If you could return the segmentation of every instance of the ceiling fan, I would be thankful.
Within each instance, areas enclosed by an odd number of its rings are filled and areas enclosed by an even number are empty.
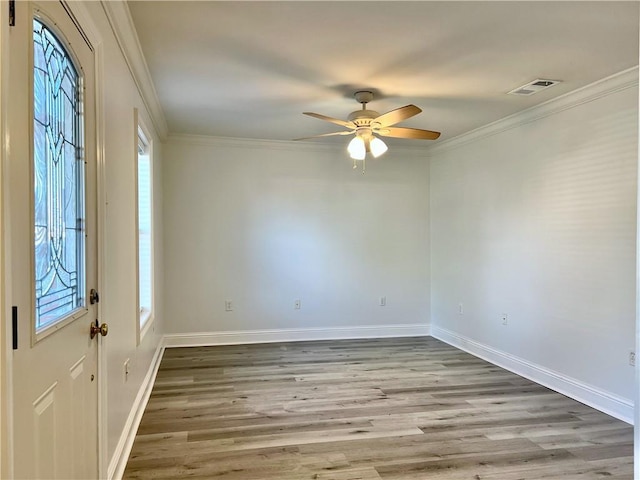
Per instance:
[[[422,111],[419,107],[411,104],[388,112],[381,115],[375,111],[366,109],[366,105],[373,99],[373,93],[369,91],[358,91],[353,95],[357,101],[362,104],[362,109],[350,113],[346,121],[311,112],[302,112],[307,115],[345,127],[347,130],[294,139],[298,140],[304,140],[328,136],[356,134],[347,147],[356,169],[355,160],[364,160],[368,151],[376,158],[388,150],[386,145],[377,135],[387,137],[415,139],[435,140],[440,136],[440,132],[404,127],[394,127],[393,125],[416,115]]]

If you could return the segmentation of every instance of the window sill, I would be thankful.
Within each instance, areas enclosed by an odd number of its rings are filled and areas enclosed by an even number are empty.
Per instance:
[[[139,339],[138,344],[141,344],[148,331],[151,330],[151,327],[154,321],[154,317],[151,311],[144,309],[140,312],[139,323],[140,327],[139,328]]]

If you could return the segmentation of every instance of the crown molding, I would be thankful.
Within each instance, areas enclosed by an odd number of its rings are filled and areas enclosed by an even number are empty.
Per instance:
[[[167,143],[180,143],[184,144],[217,147],[252,149],[287,150],[330,151],[337,151],[341,149],[341,145],[333,143],[300,142],[284,140],[277,140],[231,137],[227,137],[193,134],[170,134],[167,139]]]
[[[120,48],[150,117],[156,132],[162,141],[166,139],[169,131],[168,126],[149,71],[127,3],[122,0],[102,0],[101,3]]]
[[[483,138],[491,136],[558,113],[626,89],[638,86],[638,66],[636,66],[605,78],[588,85],[527,109],[437,144],[426,148],[426,154],[431,155],[446,150],[459,147]]]
[[[346,144],[338,143],[322,143],[309,141],[276,140],[230,137],[224,137],[204,135],[188,134],[170,134],[167,138],[167,143],[178,143],[214,147],[253,149],[266,150],[264,149],[274,150],[320,152],[346,152]],[[427,156],[426,148],[393,145],[389,145],[389,149],[395,153],[399,153],[414,156]]]
[[[426,157],[442,151],[461,146],[517,127],[612,94],[619,91],[638,86],[638,65],[600,80],[581,88],[509,116],[432,146],[422,146],[418,147],[390,145],[393,152]],[[336,143],[322,144],[314,142],[302,142],[225,137],[185,134],[173,134],[168,137],[169,142],[181,142],[193,145],[200,145],[226,147],[306,151],[336,151],[344,147]]]

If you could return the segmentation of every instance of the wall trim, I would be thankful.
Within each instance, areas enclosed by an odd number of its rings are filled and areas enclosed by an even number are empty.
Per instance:
[[[0,426],[0,478],[14,478],[13,463],[14,458],[13,439],[14,435],[13,414],[13,352],[9,347],[8,339],[11,335],[11,311],[9,302],[12,297],[11,292],[11,261],[9,218],[10,207],[8,199],[8,171],[10,163],[10,136],[8,106],[11,93],[9,87],[9,61],[10,55],[9,42],[8,9],[3,7],[0,11],[0,190]]]
[[[346,143],[341,143],[314,141],[275,140],[216,136],[193,134],[170,134],[166,139],[172,143],[185,143],[191,145],[196,145],[214,147],[220,147],[252,149],[265,150],[263,149],[277,150],[302,151],[314,151],[333,152],[338,153],[348,158],[346,151]],[[426,158],[427,152],[424,145],[411,146],[406,144],[398,145],[387,142],[391,150],[395,153],[402,153],[407,155],[422,156]]]
[[[137,395],[131,408],[113,455],[109,463],[107,475],[107,480],[118,480],[122,478],[143,414],[150,397],[165,348],[164,339],[161,339],[157,347],[146,375],[141,384]]]
[[[616,395],[526,360],[494,348],[447,329],[431,325],[431,335],[435,338],[455,347],[542,385],[589,406],[612,416],[629,424],[633,424],[634,414],[634,405],[633,401]]]
[[[448,344],[533,381],[630,424],[633,424],[634,408],[632,401],[602,390],[510,354],[498,350],[446,329],[426,323],[412,324],[294,329],[206,332],[179,334],[166,334],[159,343],[147,373],[142,383],[119,440],[109,466],[107,479],[118,480],[122,478],[142,416],[147,405],[165,349],[169,348],[300,341],[379,338],[422,336],[431,336]]]
[[[185,143],[190,145],[194,145],[214,147],[241,148],[249,148],[261,150],[266,148],[276,150],[296,150],[333,151],[337,152],[342,150],[342,146],[334,143],[308,142],[303,141],[279,140],[227,137],[192,134],[169,134],[168,141],[172,143]]]
[[[524,110],[442,142],[426,147],[426,153],[430,155],[446,150],[459,147],[486,137],[492,136],[503,132],[541,119],[629,88],[638,87],[638,66],[635,66],[555,98],[549,100],[543,103]]]
[[[234,331],[164,334],[164,344],[166,348],[177,347],[207,346],[302,341],[397,337],[430,336],[430,324],[403,324],[393,325],[313,328]]]
[[[102,5],[112,30],[146,108],[149,113],[156,132],[162,141],[166,140],[169,131],[165,116],[149,71],[129,9],[125,1],[102,0]]]

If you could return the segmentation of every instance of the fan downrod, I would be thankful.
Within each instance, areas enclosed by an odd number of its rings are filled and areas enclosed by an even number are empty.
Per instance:
[[[372,119],[377,118],[380,114],[373,110],[368,110],[366,106],[373,98],[373,92],[365,90],[355,92],[354,96],[357,101],[362,104],[362,109],[350,113],[348,117],[348,121],[352,122],[359,127],[368,127],[370,124]]]

